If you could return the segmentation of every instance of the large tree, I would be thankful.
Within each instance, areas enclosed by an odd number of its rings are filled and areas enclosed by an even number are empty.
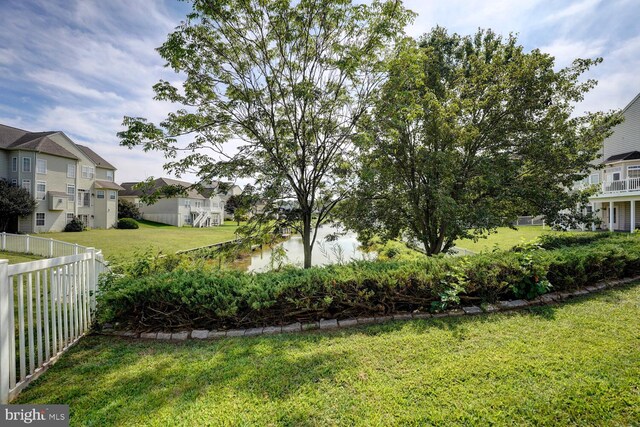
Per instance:
[[[5,232],[9,226],[11,222],[16,220],[20,217],[25,217],[31,215],[35,211],[37,204],[28,190],[11,184],[5,179],[0,179],[0,231]]]
[[[119,134],[123,145],[131,147],[140,145],[146,150],[161,150],[171,159],[164,167],[179,175],[187,171],[195,171],[203,182],[219,177],[252,177],[268,199],[295,199],[300,206],[298,222],[304,245],[304,267],[311,266],[311,252],[318,228],[339,201],[349,194],[351,160],[353,155],[352,139],[359,119],[370,106],[371,95],[383,79],[382,66],[384,57],[412,15],[404,9],[400,0],[374,1],[370,5],[352,4],[352,0],[194,0],[193,11],[158,50],[169,66],[184,77],[181,89],[164,80],[155,85],[156,99],[184,105],[157,126],[141,118],[125,117],[123,124],[128,128]],[[192,135],[184,145],[180,145],[181,135]]]
[[[514,36],[503,38],[490,31],[481,30],[472,36],[449,35],[444,28],[437,28],[417,41],[405,39],[389,66],[389,77],[379,94],[376,106],[363,127],[360,185],[354,201],[345,205],[343,213],[349,225],[365,236],[379,235],[389,238],[403,237],[417,241],[429,255],[449,251],[456,239],[483,235],[499,226],[512,224],[517,215],[545,215],[550,222],[569,221],[567,210],[586,200],[586,193],[567,191],[589,172],[606,136],[620,119],[616,113],[589,113],[574,116],[574,107],[594,85],[595,81],[581,79],[583,73],[600,60],[575,60],[571,66],[555,71],[554,57],[536,50],[526,53]]]

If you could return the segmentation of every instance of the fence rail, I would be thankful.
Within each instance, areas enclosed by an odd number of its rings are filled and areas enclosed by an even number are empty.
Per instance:
[[[95,307],[95,296],[99,274],[108,268],[103,259],[101,253],[93,248],[25,235],[1,234],[1,250],[57,257],[29,262],[9,265],[7,260],[0,260],[0,403],[5,404],[15,398],[20,391],[41,374],[64,352],[90,329]]]

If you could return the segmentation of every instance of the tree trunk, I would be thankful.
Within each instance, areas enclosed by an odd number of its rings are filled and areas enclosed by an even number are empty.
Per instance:
[[[304,212],[303,215],[303,229],[302,236],[304,252],[304,268],[306,269],[311,267],[312,250],[311,237],[311,233],[312,229],[311,224],[311,212],[308,213]]]

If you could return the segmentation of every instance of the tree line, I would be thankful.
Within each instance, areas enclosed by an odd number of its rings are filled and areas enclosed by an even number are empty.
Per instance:
[[[311,267],[311,256],[319,225],[336,218],[365,240],[402,238],[417,241],[430,256],[451,250],[456,239],[484,235],[524,214],[545,216],[549,222],[566,225],[589,221],[577,208],[588,200],[588,191],[569,191],[574,183],[588,174],[604,140],[621,118],[617,112],[576,114],[575,107],[597,83],[583,76],[602,59],[576,59],[570,66],[558,69],[552,56],[536,49],[527,52],[514,35],[502,36],[488,29],[469,35],[452,34],[439,26],[415,40],[403,32],[415,15],[398,0],[376,0],[368,4],[356,4],[349,0],[222,0],[218,1],[192,0],[192,11],[157,51],[182,80],[180,86],[161,80],[154,87],[157,100],[180,106],[157,125],[141,117],[124,117],[124,130],[118,134],[122,145],[163,152],[168,160],[164,168],[176,175],[194,171],[201,180],[253,178],[253,191],[265,206],[250,219],[247,232],[287,223],[302,234],[305,267]]]

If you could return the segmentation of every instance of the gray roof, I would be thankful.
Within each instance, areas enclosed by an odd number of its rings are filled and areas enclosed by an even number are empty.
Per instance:
[[[196,189],[192,188],[193,184],[183,181],[167,178],[158,178],[153,181],[152,190],[158,190],[165,186],[183,187],[187,189],[186,195],[181,197],[196,199],[205,199],[205,197],[199,193]],[[142,190],[132,188],[140,182],[126,182],[121,184],[123,190],[118,194],[121,196],[141,196],[144,194]]]
[[[608,158],[604,161],[601,163],[605,164],[620,161],[636,160],[640,159],[640,152],[638,151],[631,151],[633,152],[628,152],[615,155]]]
[[[119,190],[123,190],[123,187],[122,187],[114,182],[111,181],[97,180],[95,182],[95,187],[97,188],[106,189]]]
[[[79,144],[75,144],[96,166],[107,169],[111,169],[115,170],[116,168],[88,147]]]
[[[0,149],[11,150],[16,150],[33,151],[77,160],[79,158],[48,137],[51,135],[61,133],[56,131],[40,132],[30,132],[20,129],[0,124]]]

